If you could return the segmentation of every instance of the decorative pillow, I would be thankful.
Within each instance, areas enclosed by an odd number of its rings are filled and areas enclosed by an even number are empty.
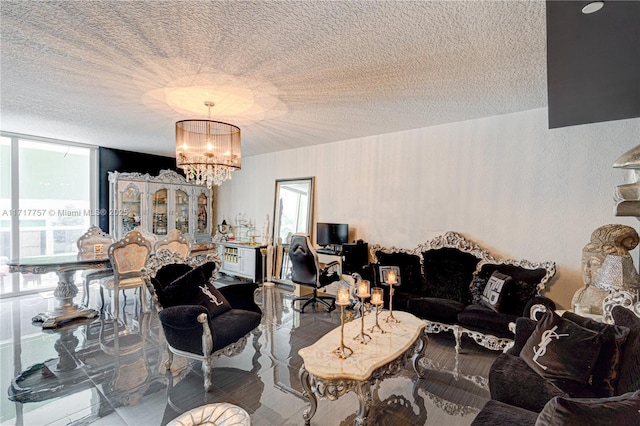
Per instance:
[[[535,426],[570,426],[593,425],[636,425],[640,423],[640,390],[619,396],[606,398],[568,398],[556,396],[548,402],[538,416]]]
[[[640,318],[628,309],[621,306],[615,306],[612,310],[612,314],[615,324],[627,327],[630,331],[627,341],[624,346],[619,369],[619,377],[616,386],[616,393],[620,394],[635,391],[640,389]]]
[[[169,264],[164,266],[157,271],[155,277],[151,277],[151,282],[157,295],[160,305],[164,307],[169,306],[170,301],[165,296],[165,290],[172,282],[192,269],[190,265],[176,263],[174,264]]]
[[[477,275],[480,278],[487,279],[496,271],[506,275],[513,279],[513,283],[508,286],[508,292],[502,296],[502,307],[501,312],[506,314],[513,315],[522,316],[526,306],[530,300],[538,294],[538,285],[546,275],[546,271],[544,268],[530,269],[515,265],[507,264],[499,264],[485,263],[481,268]]]
[[[188,272],[175,280],[165,288],[164,293],[166,298],[170,301],[169,306],[184,305],[193,305],[197,304],[206,307],[210,316],[214,317],[231,309],[231,305],[210,281],[216,266],[214,262],[208,262]]]
[[[210,280],[208,282],[200,284],[198,287],[201,292],[198,299],[198,304],[207,308],[210,318],[212,318],[222,314],[232,309],[230,304],[214,285]]]
[[[520,356],[526,363],[530,367],[541,376],[548,379],[565,379],[584,384],[588,382],[601,349],[603,337],[600,333],[587,329],[559,316],[554,312],[546,312],[521,350]]]
[[[615,396],[616,384],[622,351],[624,345],[630,333],[630,329],[626,327],[603,323],[586,318],[572,312],[568,311],[563,314],[563,317],[585,328],[601,333],[604,337],[602,347],[599,355],[596,360],[592,378],[591,387],[595,394],[602,397]]]
[[[481,303],[496,312],[501,312],[500,307],[503,299],[503,295],[507,293],[509,287],[513,281],[511,277],[496,271],[495,271],[488,280],[483,292]]]

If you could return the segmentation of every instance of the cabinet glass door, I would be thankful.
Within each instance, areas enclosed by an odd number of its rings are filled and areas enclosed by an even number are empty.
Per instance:
[[[185,234],[189,233],[189,197],[186,192],[179,189],[175,191],[175,228]]]
[[[126,211],[126,215],[121,215],[122,219],[122,234],[125,234],[139,226],[140,226],[141,214],[141,194],[137,188],[129,186],[122,194],[122,210]]]
[[[167,189],[160,189],[154,193],[153,198],[152,208],[153,213],[152,224],[152,230],[153,234],[160,235],[167,235],[167,225],[168,221],[167,214]]]
[[[208,197],[204,194],[200,194],[197,201],[197,212],[198,212],[197,216],[196,233],[202,234],[207,232],[208,202]]]

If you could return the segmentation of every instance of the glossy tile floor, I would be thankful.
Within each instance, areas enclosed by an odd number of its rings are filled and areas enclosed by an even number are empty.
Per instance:
[[[228,402],[242,407],[250,414],[253,425],[303,425],[302,413],[308,406],[302,395],[298,374],[302,361],[297,352],[340,324],[339,311],[298,313],[291,309],[292,291],[279,288],[263,288],[256,293],[256,300],[264,312],[262,324],[241,353],[233,357],[220,357],[215,361],[213,373],[214,389],[208,393],[204,392],[200,363],[175,356],[170,373],[165,372],[164,362],[167,358],[162,331],[156,312],[136,316],[135,295],[129,295],[117,337],[112,319],[77,320],[53,330],[44,330],[30,320],[33,316],[52,307],[51,295],[36,295],[0,301],[1,388],[0,423],[4,425],[163,425],[186,411],[207,403]],[[374,393],[374,403],[369,418],[370,425],[468,425],[489,398],[485,385],[489,367],[497,354],[467,341],[463,346],[463,353],[456,357],[451,337],[431,336],[427,350],[428,362],[432,367],[424,378],[418,379],[411,366],[381,382]],[[350,393],[334,401],[321,399],[311,425],[352,425],[358,405],[356,394]]]

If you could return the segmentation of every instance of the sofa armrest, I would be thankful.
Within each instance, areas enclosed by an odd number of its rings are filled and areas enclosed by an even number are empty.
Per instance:
[[[217,288],[230,304],[233,309],[241,309],[256,312],[262,314],[261,310],[255,302],[254,293],[258,286],[256,283],[241,283],[239,284],[234,284]]]
[[[547,402],[556,396],[568,397],[568,394],[535,372],[520,357],[502,353],[496,359],[490,368],[489,377],[489,383],[491,398],[515,406],[539,413],[544,407]]]
[[[544,296],[536,296],[531,298],[525,307],[522,317],[531,318],[531,310],[534,305],[541,305],[545,306],[548,311],[555,311],[556,307],[555,303],[550,299]]]
[[[165,308],[158,314],[161,323],[175,329],[191,329],[195,327],[201,328],[203,322],[198,318],[201,314],[208,315],[208,311],[204,306],[196,305],[179,305]],[[204,320],[206,321],[206,316]]]

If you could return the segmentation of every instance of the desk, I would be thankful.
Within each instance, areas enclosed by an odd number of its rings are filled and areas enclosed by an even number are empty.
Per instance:
[[[424,357],[427,344],[427,338],[423,331],[426,323],[409,313],[399,311],[393,313],[400,323],[388,323],[381,321],[381,326],[386,333],[370,332],[372,339],[365,345],[351,339],[360,332],[361,323],[359,319],[344,324],[344,339],[354,352],[349,358],[342,359],[333,351],[340,346],[341,332],[340,327],[332,330],[311,346],[300,349],[299,353],[303,360],[303,364],[300,370],[300,377],[303,389],[303,395],[309,402],[310,406],[302,415],[307,426],[317,410],[317,396],[335,400],[352,390],[358,395],[359,408],[354,424],[360,426],[365,424],[372,402],[372,388],[379,380],[396,374],[411,360],[417,374],[422,377],[425,371],[419,364],[419,360]],[[365,316],[364,329],[370,329],[375,323],[375,314]]]
[[[75,255],[60,255],[25,257],[13,260],[8,263],[10,272],[40,274],[55,272],[58,277],[58,283],[54,293],[56,304],[54,310],[39,314],[32,319],[35,322],[43,322],[42,328],[55,328],[61,323],[69,320],[82,317],[87,318],[93,318],[98,315],[98,311],[79,305],[74,305],[73,300],[79,291],[73,279],[75,272],[79,270],[108,268],[111,262],[107,256],[97,258],[93,256],[89,258],[81,258]]]

